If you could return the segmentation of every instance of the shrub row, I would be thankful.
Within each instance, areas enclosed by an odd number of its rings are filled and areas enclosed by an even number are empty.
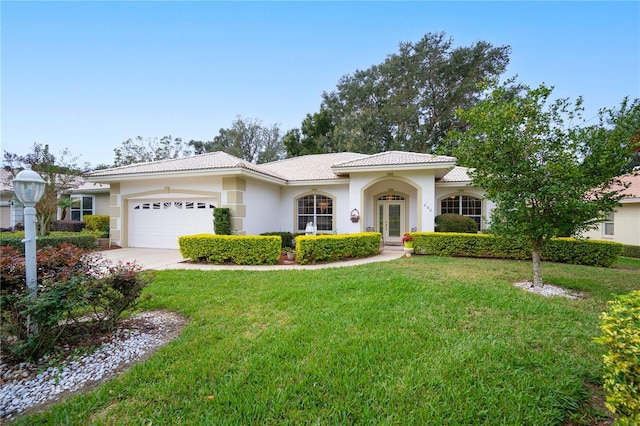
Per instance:
[[[20,361],[34,359],[52,350],[56,344],[68,342],[95,331],[113,330],[125,310],[136,305],[143,288],[154,278],[152,273],[142,273],[141,267],[131,263],[112,265],[99,255],[64,243],[61,248],[51,247],[36,251],[37,269],[37,297],[32,297],[25,281],[25,261],[18,251],[10,247],[1,247],[0,266],[0,277],[2,281],[0,292],[0,342],[5,353]],[[92,313],[90,318],[86,317],[87,313]]]
[[[380,233],[374,232],[364,232],[366,233],[331,235],[303,236],[296,237],[296,259],[299,264],[305,264],[321,262],[329,262],[371,256],[378,253],[382,237]]]
[[[48,247],[61,247],[65,244],[70,244],[80,248],[89,250],[94,247],[96,240],[94,235],[87,233],[63,232],[54,232],[45,236],[38,236],[36,240],[36,245],[37,249]],[[24,244],[22,241],[24,238],[24,231],[7,234],[0,234],[0,246],[10,246],[24,254]]]
[[[604,335],[594,340],[606,347],[607,353],[603,356],[604,362],[604,388],[607,393],[605,405],[617,416],[616,424],[623,425],[640,425],[640,289],[625,295],[619,296],[609,303],[608,311],[601,316],[600,327]]]
[[[622,254],[623,257],[640,258],[640,246],[628,245],[624,245],[623,251]]]
[[[489,234],[430,233],[412,233],[414,240],[414,253],[447,256],[482,257],[526,260],[531,258],[531,250],[526,241],[521,239],[500,237]],[[623,248],[622,244],[606,241],[580,240],[569,238],[557,238],[547,242],[542,253],[542,259],[548,261],[595,266],[610,267],[615,263]]]
[[[51,223],[51,231],[70,232],[80,232],[85,229],[87,224],[83,221],[69,220],[53,220]]]
[[[278,264],[282,245],[280,236],[235,236],[207,234],[197,234],[179,237],[179,246],[181,255],[195,262],[206,262],[218,264],[232,263],[246,265]]]

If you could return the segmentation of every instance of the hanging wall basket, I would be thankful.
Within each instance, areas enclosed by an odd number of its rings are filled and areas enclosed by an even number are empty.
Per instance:
[[[359,211],[357,209],[353,209],[351,212],[351,216],[350,218],[353,223],[357,223],[359,221],[360,217]]]

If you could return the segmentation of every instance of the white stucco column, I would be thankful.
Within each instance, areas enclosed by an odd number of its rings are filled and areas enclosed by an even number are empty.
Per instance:
[[[435,229],[435,218],[437,210],[435,188],[435,175],[432,173],[421,176],[421,199],[419,200],[418,211],[421,212],[421,223],[418,227],[418,231],[423,232],[433,232]]]

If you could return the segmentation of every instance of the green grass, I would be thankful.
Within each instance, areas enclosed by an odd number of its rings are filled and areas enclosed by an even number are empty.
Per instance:
[[[176,310],[191,319],[183,334],[144,363],[91,392],[57,404],[44,413],[18,419],[18,424],[107,424],[111,425],[218,424],[329,424],[548,425],[578,422],[589,395],[589,384],[599,384],[603,349],[591,341],[598,333],[598,317],[610,298],[640,288],[640,260],[625,259],[614,269],[544,263],[545,281],[584,293],[585,299],[544,298],[513,287],[512,282],[530,277],[531,262],[425,257],[413,257],[387,263],[310,271],[160,271],[146,293],[153,295],[144,308]]]

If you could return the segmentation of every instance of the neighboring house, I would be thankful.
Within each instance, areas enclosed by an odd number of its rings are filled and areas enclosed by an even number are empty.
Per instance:
[[[371,230],[382,232],[385,244],[400,244],[403,233],[413,230],[433,232],[435,216],[442,213],[458,213],[475,218],[480,230],[486,228],[485,220],[494,205],[484,198],[484,191],[473,187],[464,167],[457,167],[455,157],[393,151],[370,155],[346,152],[303,156],[259,165],[253,164],[222,152],[211,153],[184,158],[137,164],[91,172],[85,175],[86,181],[110,185],[111,243],[126,247],[178,248],[178,236],[200,233],[213,233],[213,208],[226,207],[231,209],[233,230],[239,234],[255,235],[275,231],[304,232],[309,221],[315,225],[318,233],[353,233]]]
[[[608,217],[599,225],[597,229],[586,232],[584,236],[592,239],[609,240],[621,243],[627,245],[633,245],[640,246],[640,172],[636,172],[621,176],[620,180],[631,185],[623,191],[624,197],[620,202],[621,205],[617,208],[613,214]]]
[[[81,220],[82,216],[89,214],[109,215],[109,186],[95,183],[86,182],[84,178],[78,177],[75,187],[60,194],[60,198],[71,198],[71,206],[66,213],[66,219]],[[11,182],[12,178],[11,172],[4,169],[0,169],[0,228],[5,229],[13,228],[17,225],[22,225],[23,219],[23,207],[14,195]],[[63,213],[60,209],[56,217],[60,219]]]

